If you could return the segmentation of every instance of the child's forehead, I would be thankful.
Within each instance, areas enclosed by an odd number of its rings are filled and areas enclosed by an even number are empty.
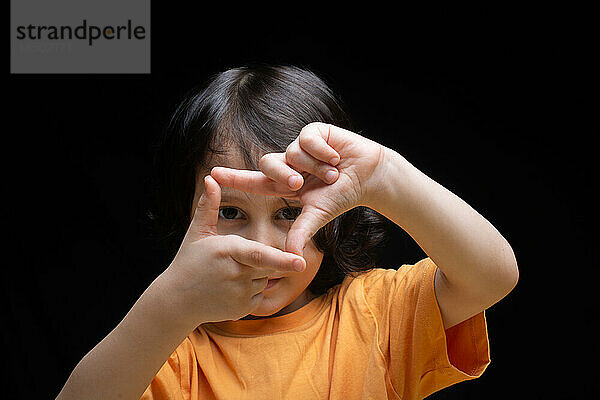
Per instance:
[[[243,204],[251,208],[260,208],[266,205],[276,205],[287,202],[287,204],[295,206],[301,206],[302,203],[298,200],[289,198],[284,200],[282,197],[265,195],[247,192],[237,189],[225,186],[221,186],[221,202],[240,204]],[[205,191],[201,180],[196,189],[201,192]]]
[[[247,163],[245,158],[244,158],[240,149],[236,147],[228,147],[223,153],[219,153],[213,154],[207,161],[206,165],[204,169],[209,172],[213,167],[218,166],[239,169],[251,169],[251,166]],[[257,157],[259,160],[260,156]],[[258,159],[256,162],[258,163]]]

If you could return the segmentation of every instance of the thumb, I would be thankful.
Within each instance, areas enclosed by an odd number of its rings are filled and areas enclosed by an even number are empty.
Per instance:
[[[285,247],[285,251],[293,253],[298,255],[303,256],[304,248],[308,242],[317,231],[334,218],[329,218],[328,213],[318,208],[306,205],[303,209],[301,213],[296,219],[290,228],[287,234]]]
[[[185,237],[190,240],[197,240],[209,236],[217,235],[218,212],[221,200],[221,189],[219,184],[210,175],[204,176],[204,190],[196,206],[193,217]]]

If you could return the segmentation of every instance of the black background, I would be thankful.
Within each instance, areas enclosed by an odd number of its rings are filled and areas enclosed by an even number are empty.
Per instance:
[[[15,398],[54,398],[79,360],[121,320],[137,298],[171,260],[152,243],[145,215],[152,141],[164,127],[183,93],[220,70],[250,62],[283,62],[309,67],[326,79],[342,98],[361,133],[399,152],[418,168],[472,205],[510,241],[519,262],[520,280],[514,291],[487,311],[492,363],[481,378],[454,386],[430,396],[437,399],[492,398],[573,398],[596,391],[598,345],[591,324],[598,321],[596,294],[599,260],[594,245],[598,219],[593,188],[597,182],[596,152],[598,128],[597,27],[587,20],[590,10],[521,8],[430,9],[423,12],[381,9],[368,12],[358,9],[352,18],[339,10],[312,9],[298,4],[277,15],[225,6],[194,11],[169,4],[162,9],[154,2],[152,12],[152,74],[146,75],[7,75],[9,91],[4,139],[5,213],[7,241],[3,294],[5,307],[4,360],[10,371],[7,388]],[[399,227],[382,256],[381,267],[390,268],[417,261],[425,255]]]

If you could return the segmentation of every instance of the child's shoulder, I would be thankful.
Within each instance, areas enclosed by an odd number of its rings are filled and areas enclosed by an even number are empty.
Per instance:
[[[413,264],[403,264],[397,268],[384,268],[378,267],[363,271],[357,274],[351,275],[347,275],[341,285],[364,284],[369,283],[371,284],[380,281],[384,283],[390,280],[406,279],[413,278],[421,272],[426,272],[429,267],[435,267],[435,265],[431,259],[427,257]]]
[[[353,273],[346,275],[342,282],[329,289],[329,292],[341,299],[343,298],[348,299],[352,297],[360,298],[363,297],[365,290],[371,291],[377,287],[382,288],[390,283],[394,275],[397,271],[393,269],[377,268],[373,268],[368,270]]]
[[[418,285],[424,281],[430,274],[435,273],[436,266],[430,258],[425,258],[414,264],[404,264],[397,268],[374,268],[355,274],[346,276],[340,286],[340,294],[345,295],[355,292],[368,296],[380,296],[389,294],[402,286],[409,286]]]
[[[343,280],[342,285],[356,285],[358,284],[363,285],[367,282],[371,282],[376,281],[383,279],[389,278],[397,272],[397,270],[392,268],[386,268],[376,267],[368,270],[362,271],[358,273],[352,274],[347,275]]]
[[[337,303],[339,307],[357,310],[362,314],[374,316],[378,319],[387,314],[392,303],[409,305],[415,301],[415,293],[423,293],[421,289],[428,286],[427,282],[432,281],[435,273],[435,266],[430,259],[426,258],[414,264],[404,264],[397,268],[374,268],[355,274],[346,276],[342,283],[330,289],[328,294],[331,301]]]

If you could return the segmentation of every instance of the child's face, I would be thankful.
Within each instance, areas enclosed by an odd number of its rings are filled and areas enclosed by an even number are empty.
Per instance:
[[[219,235],[235,234],[251,240],[257,241],[284,251],[287,233],[295,218],[299,215],[302,206],[298,201],[286,199],[292,209],[291,212],[282,199],[278,197],[256,195],[227,187],[221,186],[221,203],[217,231]],[[316,247],[313,242],[309,241],[304,250],[304,257],[306,261],[306,269],[301,272],[274,272],[268,277],[281,278],[273,285],[263,291],[264,299],[252,315],[259,316],[281,315],[294,311],[308,303],[313,297],[307,288],[315,276],[322,262],[323,254]],[[195,195],[193,205],[197,203],[204,189],[203,180],[213,166],[222,166],[239,169],[247,169],[238,151],[235,151],[226,156],[214,156],[208,170],[200,170],[197,175]]]

